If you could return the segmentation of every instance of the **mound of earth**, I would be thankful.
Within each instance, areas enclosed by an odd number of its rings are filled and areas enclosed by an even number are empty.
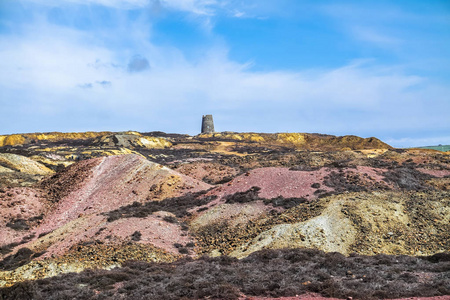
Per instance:
[[[26,156],[8,153],[0,153],[0,187],[7,187],[28,186],[32,185],[41,179],[46,175],[54,173],[54,171],[43,164],[27,157]]]
[[[358,149],[391,149],[392,147],[373,137],[364,139],[356,136],[346,136],[338,137],[330,135],[311,134],[303,133],[278,133],[274,134],[246,133],[225,132],[221,133],[215,133],[201,134],[198,138],[213,140],[233,140],[257,143],[261,145],[278,145],[293,146],[300,149],[318,150],[347,149],[357,150]]]
[[[0,167],[1,167],[0,171],[7,172],[18,172],[30,174],[35,175],[48,175],[54,172],[48,168],[44,165],[34,161],[24,156],[17,155],[11,154],[0,153]]]
[[[0,146],[4,146],[11,145],[9,146],[28,144],[32,143],[34,144],[40,141],[51,142],[57,142],[71,140],[81,140],[90,139],[108,134],[110,132],[91,132],[71,133],[52,132],[48,133],[34,133],[22,134],[4,135],[0,135]]]
[[[88,243],[101,244],[117,247],[122,244],[131,241],[156,247],[171,257],[178,255],[180,250],[174,245],[179,243],[183,245],[194,243],[180,223],[172,221],[173,215],[169,213],[157,212],[145,218],[131,218],[108,222],[104,213],[128,204],[160,200],[170,197],[175,197],[208,189],[209,185],[147,160],[137,155],[123,155],[106,157],[82,161],[73,165],[42,181],[37,189],[16,188],[1,191],[2,202],[0,227],[5,234],[0,241],[3,245],[3,253],[13,257],[18,248],[26,248],[35,253],[40,253],[40,259],[66,256],[70,264],[76,256],[70,252],[74,247]],[[105,266],[102,252],[97,254],[98,265]],[[116,262],[116,264],[135,257],[131,254]],[[10,277],[9,273],[2,276]]]
[[[286,210],[274,210],[274,204],[279,198],[270,201],[256,197],[244,203],[222,204],[203,212],[192,221],[191,225],[203,253],[208,253],[212,255],[225,254],[241,258],[261,249],[301,248],[314,248],[332,252],[339,252],[347,255],[353,252],[370,255],[382,253],[412,255],[428,255],[449,250],[450,198],[449,192],[438,192],[430,191],[419,193],[412,193],[385,191],[378,192],[348,193],[326,197],[313,201],[303,201]]]

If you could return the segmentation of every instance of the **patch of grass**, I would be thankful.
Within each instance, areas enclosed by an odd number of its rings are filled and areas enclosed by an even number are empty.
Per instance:
[[[358,192],[367,191],[367,188],[361,185],[359,181],[359,174],[355,174],[353,180],[350,181],[347,173],[343,172],[337,172],[333,171],[324,178],[324,185],[333,188],[337,193],[341,193],[346,191],[353,192]]]
[[[189,254],[189,250],[187,248],[183,247],[179,248],[178,247],[178,252],[181,254]]]
[[[417,148],[424,149],[431,149],[440,151],[445,152],[446,152],[450,151],[450,145],[439,145],[437,146],[431,146],[419,147]]]
[[[271,205],[275,207],[282,207],[288,209],[296,206],[308,200],[305,198],[285,198],[281,196],[275,198],[267,199],[259,197],[259,192],[262,188],[254,186],[248,190],[244,192],[237,192],[231,195],[225,196],[225,203],[231,204],[236,203],[248,203],[253,202],[258,200],[262,200],[266,205]]]

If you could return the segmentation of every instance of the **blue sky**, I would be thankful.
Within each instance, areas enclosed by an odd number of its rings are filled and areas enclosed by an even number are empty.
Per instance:
[[[353,134],[365,137],[375,136],[397,147],[443,144],[450,144],[450,1],[402,1],[200,0],[1,0],[0,8],[0,134],[32,132],[106,130],[161,131],[194,134],[199,133],[202,114],[213,114],[217,131],[292,132],[315,132],[339,135]]]

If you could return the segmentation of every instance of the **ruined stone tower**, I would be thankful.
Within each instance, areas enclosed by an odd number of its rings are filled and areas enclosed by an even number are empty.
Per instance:
[[[213,119],[212,115],[203,115],[202,120],[202,124],[201,133],[213,133],[214,131],[214,126]]]

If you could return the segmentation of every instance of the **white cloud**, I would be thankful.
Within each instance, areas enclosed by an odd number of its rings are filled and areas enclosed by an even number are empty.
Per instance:
[[[178,10],[185,11],[196,14],[201,15],[213,15],[215,6],[219,3],[215,0],[158,0],[166,7]]]
[[[219,12],[222,12],[229,16],[239,18],[251,16],[245,10],[254,10],[256,6],[261,6],[256,4],[248,5],[241,3],[230,2],[229,0],[17,0],[23,3],[33,3],[45,6],[54,7],[54,6],[59,7],[66,5],[99,5],[112,8],[123,9],[133,9],[150,7],[153,11],[158,12],[162,9],[167,9],[186,12],[195,15],[209,18],[215,15]]]
[[[391,49],[396,48],[402,44],[402,40],[398,38],[392,36],[386,33],[379,32],[377,29],[366,27],[359,25],[355,25],[350,29],[352,32],[354,37],[358,39],[375,45],[379,47]]]
[[[171,9],[183,11],[199,15],[204,15],[206,16],[214,14],[215,10],[219,5],[219,1],[215,0],[19,0],[24,3],[29,2],[49,6],[61,6],[67,4],[89,5],[92,4],[100,5],[108,7],[123,9],[130,9],[146,7],[150,5],[158,7],[165,7]]]
[[[246,16],[246,13],[238,10],[234,10],[236,11],[233,11],[233,16],[239,18]]]
[[[68,4],[72,4],[87,5],[94,4],[101,5],[109,7],[125,9],[139,8],[144,7],[148,5],[150,0],[18,0],[24,3],[29,2],[47,6],[62,6]]]

